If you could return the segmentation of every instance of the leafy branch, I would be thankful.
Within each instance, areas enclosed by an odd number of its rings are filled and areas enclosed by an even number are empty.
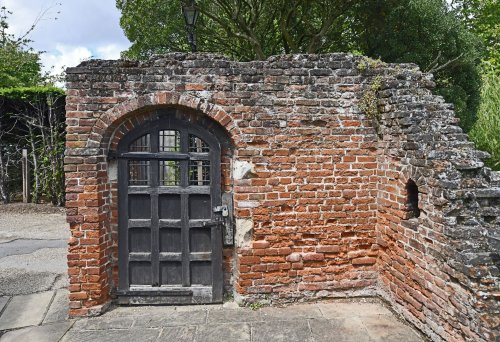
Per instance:
[[[439,51],[437,56],[436,57],[429,65],[425,70],[425,72],[430,73],[435,73],[441,70],[458,61],[464,56],[464,52],[460,53],[457,57],[451,59],[440,65],[439,63],[439,59],[441,58],[442,53],[443,52]]]

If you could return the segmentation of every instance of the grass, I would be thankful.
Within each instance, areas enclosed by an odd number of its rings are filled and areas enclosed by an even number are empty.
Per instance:
[[[258,302],[253,302],[248,305],[250,309],[254,310],[254,311],[259,309],[263,307],[264,305],[262,303]]]

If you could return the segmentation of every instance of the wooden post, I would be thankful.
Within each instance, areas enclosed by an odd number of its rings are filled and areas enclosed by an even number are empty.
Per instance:
[[[28,157],[28,153],[27,149],[23,149],[22,152],[22,163],[23,185],[23,203],[29,203],[30,201],[30,182],[31,184],[30,175],[30,167]]]

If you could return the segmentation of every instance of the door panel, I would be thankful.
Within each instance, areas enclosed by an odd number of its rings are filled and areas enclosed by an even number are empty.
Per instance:
[[[211,199],[211,195],[189,195],[189,220],[200,219],[210,219],[212,214]]]
[[[119,169],[119,288],[117,292],[120,303],[175,304],[220,302],[222,298],[222,235],[220,214],[214,213],[213,208],[221,204],[220,175],[220,146],[216,138],[199,127],[166,115],[154,122],[150,122],[126,135],[120,143],[118,149]]]
[[[212,283],[212,276],[211,263],[207,261],[193,261],[191,265],[191,280],[192,284],[197,285],[208,285]]]
[[[210,253],[212,248],[211,235],[211,228],[190,228],[190,252],[205,252]]]
[[[181,227],[177,228],[160,228],[160,252],[171,253],[182,253],[181,242]]]
[[[145,253],[149,253],[151,249],[151,230],[148,228],[130,228],[129,231],[129,252],[132,253],[136,252],[141,253],[141,252]]]
[[[161,285],[175,285],[182,286],[182,263],[173,261],[163,261],[160,263],[161,267]]]
[[[144,261],[129,261],[130,283],[132,285],[149,285],[151,282],[151,263]]]
[[[159,196],[159,219],[181,219],[181,196],[178,194],[163,194]]]
[[[151,219],[151,202],[150,195],[139,195],[133,194],[135,195],[128,195],[128,215],[129,219]]]

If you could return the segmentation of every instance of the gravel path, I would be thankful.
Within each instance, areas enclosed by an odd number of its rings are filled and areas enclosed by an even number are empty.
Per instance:
[[[65,214],[65,209],[61,207],[58,207],[47,204],[19,203],[11,203],[7,204],[0,204],[0,214],[4,213],[17,214]]]
[[[47,205],[14,203],[16,204],[0,205],[0,296],[11,296],[28,294],[57,289],[67,286],[67,264],[66,260],[67,248],[67,241],[70,235],[63,209]]]
[[[70,235],[69,229],[65,219],[64,209],[47,205],[23,204],[16,203],[6,205],[0,204],[0,243],[2,243],[18,239],[40,239],[45,240],[49,239],[60,240],[60,239],[67,240]]]

